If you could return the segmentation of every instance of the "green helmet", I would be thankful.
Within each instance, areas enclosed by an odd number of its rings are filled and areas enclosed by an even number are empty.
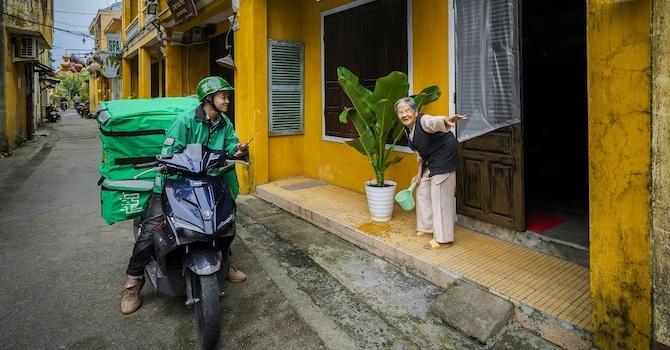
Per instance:
[[[215,76],[211,76],[203,79],[198,83],[197,88],[197,98],[201,101],[207,96],[213,93],[220,91],[234,91],[233,87],[224,79],[220,77]]]

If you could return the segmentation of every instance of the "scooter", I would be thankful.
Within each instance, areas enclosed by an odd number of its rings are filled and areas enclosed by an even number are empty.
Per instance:
[[[68,107],[68,102],[64,101],[61,101],[60,103],[60,107],[64,112]]]
[[[136,169],[147,167],[154,167],[135,176],[135,180],[151,171],[158,171],[167,175],[162,195],[162,205],[166,220],[154,233],[154,254],[145,271],[156,292],[171,297],[186,296],[186,305],[194,307],[198,334],[201,346],[206,349],[214,348],[220,339],[221,319],[220,298],[223,294],[219,282],[226,278],[230,262],[229,258],[230,246],[236,234],[235,220],[236,216],[236,205],[228,184],[219,177],[206,174],[208,169],[230,166],[239,161],[230,156],[224,151],[211,150],[200,144],[188,144],[182,152],[169,155],[159,155],[154,162],[134,165]],[[134,219],[135,239],[142,231],[142,217]]]
[[[57,110],[52,104],[48,104],[45,108],[46,119],[50,122],[57,122],[61,117]]]
[[[86,118],[90,118],[91,116],[89,110],[89,106],[88,101],[83,101],[83,102],[79,104],[76,108],[78,114],[80,114],[80,116]]]

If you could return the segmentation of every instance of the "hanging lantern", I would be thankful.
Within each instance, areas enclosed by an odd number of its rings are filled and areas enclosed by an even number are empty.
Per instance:
[[[70,55],[66,54],[65,54],[61,57],[63,57],[64,62],[68,62],[70,58]]]
[[[83,66],[83,65],[79,63],[75,63],[73,67],[76,72],[80,72],[82,70]]]
[[[90,64],[89,67],[92,72],[97,72],[101,67],[100,63],[96,62],[94,62]]]
[[[69,70],[70,66],[69,63],[65,62],[64,62],[60,64],[61,71],[65,72]]]

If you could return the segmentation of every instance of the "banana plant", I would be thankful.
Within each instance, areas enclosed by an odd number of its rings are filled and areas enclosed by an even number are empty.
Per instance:
[[[394,71],[386,76],[377,78],[373,92],[361,84],[358,77],[345,67],[339,66],[337,70],[339,84],[352,103],[353,107],[345,107],[339,116],[339,122],[347,124],[348,120],[352,120],[359,137],[345,142],[360,153],[366,156],[375,174],[376,186],[383,187],[386,170],[392,165],[401,161],[403,157],[396,156],[392,158],[393,149],[404,133],[404,126],[397,117],[394,106],[397,100],[408,96],[409,88],[408,76],[404,72]],[[424,106],[433,102],[438,99],[441,93],[439,87],[432,86],[424,89],[418,95],[412,95],[419,111]],[[388,148],[386,142],[392,130],[392,143]]]

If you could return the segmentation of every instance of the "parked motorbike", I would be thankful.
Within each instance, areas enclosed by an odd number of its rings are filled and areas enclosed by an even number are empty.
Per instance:
[[[150,171],[159,171],[164,174],[181,176],[166,176],[162,199],[165,221],[161,228],[154,230],[154,254],[145,271],[156,292],[171,297],[186,296],[186,305],[194,307],[200,344],[204,349],[214,348],[219,341],[221,324],[220,298],[223,294],[219,282],[228,276],[230,246],[235,236],[236,205],[228,184],[219,177],[206,174],[208,169],[234,165],[235,160],[224,151],[211,150],[201,144],[188,144],[182,152],[169,155],[159,155],[154,162],[135,165],[135,168],[154,167],[135,176],[135,180]],[[136,218],[134,222],[135,239],[143,231],[142,218]]]
[[[61,117],[57,110],[52,104],[48,104],[45,108],[46,119],[50,122],[57,122]]]
[[[91,118],[91,116],[89,110],[89,105],[88,101],[84,101],[80,103],[79,104],[76,108],[77,113],[80,114],[81,117],[87,118]]]
[[[68,107],[68,102],[66,101],[60,101],[60,107],[64,112]]]

